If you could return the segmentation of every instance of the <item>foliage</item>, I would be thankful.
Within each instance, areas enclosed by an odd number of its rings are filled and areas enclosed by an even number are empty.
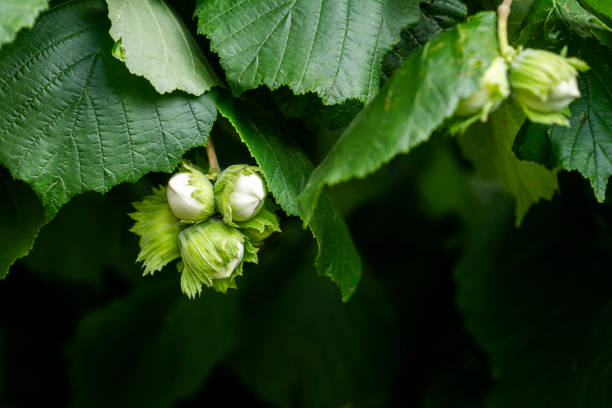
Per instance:
[[[0,297],[0,406],[38,406],[40,395],[63,406],[351,406],[600,408],[611,406],[612,314],[608,253],[612,242],[612,213],[605,199],[612,167],[612,8],[607,0],[514,0],[508,22],[509,45],[504,39],[506,19],[493,0],[199,0],[188,2],[168,0],[0,0]],[[229,165],[258,166],[269,194],[259,218],[234,220],[245,231],[249,255],[220,252],[197,218],[176,217],[167,202],[166,184],[180,162],[193,164],[211,187]],[[207,288],[189,300],[179,292],[178,258],[197,260],[198,270],[224,270],[234,260],[240,267],[229,272],[241,275],[240,289],[219,294]],[[520,85],[516,57],[526,48],[552,51],[587,71],[556,78],[532,62]],[[569,87],[574,92],[569,107],[525,110],[532,79],[546,98]],[[208,201],[211,226],[222,212],[232,224],[228,191]],[[481,93],[487,70],[493,83],[511,84],[495,101]],[[178,252],[179,233],[190,227],[189,251]],[[458,110],[467,99],[478,114]],[[539,123],[545,115],[559,119],[552,126]],[[205,238],[211,242],[208,252],[194,244]],[[48,384],[42,393],[31,393],[35,385]]]

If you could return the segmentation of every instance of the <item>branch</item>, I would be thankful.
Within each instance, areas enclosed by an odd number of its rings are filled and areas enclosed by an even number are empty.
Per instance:
[[[215,151],[211,136],[209,135],[206,145],[206,149],[209,165],[210,170],[218,172],[220,171],[219,163],[218,162]]]
[[[498,7],[497,11],[498,17],[498,39],[502,56],[506,57],[510,54],[512,49],[509,44],[508,37],[508,31],[507,27],[508,19],[511,11],[511,7],[513,0],[504,0]]]

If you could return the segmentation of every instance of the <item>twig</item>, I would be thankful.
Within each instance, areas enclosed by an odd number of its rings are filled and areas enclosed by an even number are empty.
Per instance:
[[[498,7],[497,11],[498,17],[498,38],[500,49],[502,56],[506,57],[510,54],[512,49],[509,44],[508,37],[508,18],[511,11],[511,7],[513,0],[504,0]]]
[[[210,170],[218,172],[220,169],[219,165],[215,151],[214,146],[212,142],[212,137],[209,135],[206,145],[206,149],[209,165]]]

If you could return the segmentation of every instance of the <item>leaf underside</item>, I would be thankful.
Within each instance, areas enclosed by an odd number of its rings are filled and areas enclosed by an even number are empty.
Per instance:
[[[110,33],[115,42],[120,40],[125,53],[125,63],[131,73],[147,78],[159,93],[167,93],[178,89],[198,96],[220,83],[198,45],[181,19],[163,0],[106,0],[109,10],[109,17],[112,23]]]
[[[108,33],[109,26],[105,4],[99,0],[80,0],[59,5],[40,17],[34,29],[23,34],[0,54],[0,142],[4,148],[0,152],[0,163],[8,168],[14,177],[29,183],[43,202],[47,216],[51,218],[71,197],[86,191],[105,192],[121,182],[134,181],[150,171],[171,171],[189,148],[204,145],[216,115],[213,101],[206,95],[195,97],[177,93],[159,96],[146,80],[132,76],[121,62],[110,55],[113,43]]]
[[[210,0],[204,2],[196,12],[198,19],[198,32],[207,36],[211,41],[211,48],[218,53],[232,90],[236,95],[263,84],[274,89],[286,84],[296,93],[316,92],[326,104],[335,104],[354,98],[368,103],[378,91],[382,58],[399,39],[402,28],[419,21],[419,0],[378,0],[364,1],[346,0],[336,1],[322,0],[316,1],[294,0]]]
[[[321,189],[326,185],[331,185],[357,177],[364,177],[389,161],[398,154],[407,152],[430,137],[431,133],[453,114],[459,100],[473,92],[485,70],[499,53],[495,35],[496,25],[495,13],[485,12],[476,15],[467,22],[440,35],[425,45],[421,50],[410,55],[374,99],[353,121],[340,137],[327,156],[312,174],[300,198],[307,215],[313,212]]]

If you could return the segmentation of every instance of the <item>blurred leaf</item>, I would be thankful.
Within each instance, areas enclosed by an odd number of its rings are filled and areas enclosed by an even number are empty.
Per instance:
[[[458,303],[464,314],[467,328],[489,354],[493,374],[497,380],[486,406],[490,408],[587,408],[606,407],[612,404],[611,384],[612,380],[612,302],[612,279],[609,273],[612,263],[608,257],[603,257],[612,243],[609,233],[603,235],[590,218],[563,216],[578,208],[561,208],[554,211],[540,211],[521,229],[514,229],[506,211],[497,209],[487,214],[487,220],[472,230],[464,253],[454,271],[458,287]]]
[[[34,22],[39,13],[48,7],[48,0],[2,0],[0,3],[0,49],[4,44],[12,42],[15,38],[18,31],[24,28],[31,28],[34,24]]]
[[[263,0],[252,2],[237,0],[211,0],[202,3],[196,11],[198,19],[198,32],[207,36],[211,41],[211,49],[218,53],[232,90],[238,95],[245,91],[264,84],[273,90],[287,84],[296,94],[316,92],[326,104],[335,104],[354,98],[368,103],[378,91],[381,71],[380,62],[393,44],[399,40],[399,33],[405,27],[418,21],[418,10],[419,0],[381,0],[353,2],[295,1]]]
[[[444,31],[463,21],[467,18],[467,7],[460,0],[433,0],[430,2],[421,3],[421,16],[419,22],[415,26],[404,29],[401,34],[401,39],[383,59],[383,80],[388,80],[396,69],[403,63],[408,55],[424,46],[428,41]]]
[[[178,14],[168,6],[164,0],[106,0],[109,10],[109,17],[112,23],[110,33],[114,41],[120,41],[124,54],[124,61],[130,72],[136,75],[143,76],[162,94],[179,89],[198,96],[220,83],[201,50]]]
[[[283,135],[275,124],[276,118],[271,118],[268,113],[254,104],[239,102],[222,92],[217,100],[217,107],[220,113],[231,122],[261,169],[270,190],[277,202],[286,213],[304,219],[304,214],[297,201],[297,197],[313,167],[311,163],[297,144]],[[320,275],[329,277],[339,287],[344,301],[348,300],[358,285],[361,274],[361,261],[344,220],[328,199],[324,198],[313,216],[309,226],[318,244],[319,250],[316,262],[317,271]]]
[[[598,18],[583,8],[577,0],[535,0],[529,3],[528,10],[520,10],[511,22],[517,27],[514,31],[515,35],[513,43],[521,45],[536,45],[542,46],[546,43],[557,43],[563,46],[568,39],[567,34],[575,34],[584,39],[593,38],[612,48],[612,29]],[[519,16],[523,18],[519,26],[518,22]]]
[[[579,81],[582,97],[576,100],[570,107],[572,114],[569,127],[557,126],[550,127],[528,123],[522,128],[515,142],[514,150],[520,158],[537,162],[552,168],[558,166],[568,170],[577,170],[590,181],[598,201],[603,202],[609,177],[612,173],[612,88],[609,82],[612,72],[612,56],[608,51],[600,47],[582,47],[580,57],[585,59],[592,69],[580,75]]]
[[[458,138],[464,154],[473,164],[479,175],[486,180],[497,180],[503,189],[514,197],[516,201],[516,226],[520,225],[530,206],[542,199],[550,200],[558,189],[558,185],[556,173],[547,169],[543,166],[532,162],[518,160],[512,150],[512,144],[517,133],[525,119],[524,115],[509,104],[505,104],[491,115],[486,123],[478,122],[471,126],[466,133]]]
[[[432,150],[427,165],[422,170],[417,181],[419,192],[419,198],[422,203],[423,211],[433,217],[439,218],[451,215],[457,215],[463,217],[469,215],[473,210],[470,198],[469,173],[465,166],[460,163],[460,159],[456,153],[451,150],[449,141],[434,138],[428,144]]]
[[[20,181],[14,181],[4,168],[0,168],[0,232],[0,275],[0,279],[4,278],[8,272],[11,265],[18,259],[26,255],[31,249],[40,229],[46,222],[41,203],[28,186]]]
[[[594,11],[602,14],[611,19],[612,19],[612,3],[608,0],[581,0],[586,4],[591,7]]]
[[[406,153],[429,138],[432,132],[441,125],[444,120],[452,115],[460,99],[469,95],[475,90],[484,71],[498,54],[498,48],[495,32],[496,26],[495,13],[484,12],[440,35],[425,45],[421,51],[411,54],[375,98],[353,121],[340,137],[327,156],[314,171],[300,197],[308,221],[314,209],[320,192],[325,185],[332,185],[354,178],[364,177],[392,159],[397,154]]]
[[[83,284],[95,288],[100,288],[105,278],[104,272],[111,269],[128,271],[135,279],[142,275],[135,263],[137,251],[137,238],[128,231],[133,224],[126,214],[132,210],[131,202],[137,199],[140,188],[131,184],[112,191],[108,194],[103,196],[94,193],[90,193],[80,196],[68,203],[50,223],[40,232],[35,249],[24,259],[24,264],[34,272],[52,279],[58,279],[66,282]]]
[[[75,399],[74,407],[171,407],[181,400],[190,396],[198,390],[214,367],[232,350],[238,340],[237,333],[239,318],[236,298],[230,295],[223,296],[210,291],[194,302],[177,294],[178,276],[165,274],[144,282],[130,295],[91,313],[80,323],[69,349],[70,369]]]
[[[387,295],[370,276],[365,278],[350,302],[343,304],[332,289],[310,274],[307,268],[293,268],[294,273],[280,292],[280,297],[272,304],[249,319],[246,328],[250,340],[244,343],[234,367],[246,385],[252,388],[268,403],[281,407],[370,407],[389,406],[392,381],[398,368],[398,361],[394,352],[397,346],[397,323]]]
[[[78,0],[58,5],[40,17],[35,28],[20,35],[16,42],[3,49],[0,55],[0,163],[6,166],[14,177],[28,182],[41,199],[47,215],[52,216],[75,195],[88,191],[105,192],[121,182],[138,180],[144,174],[153,171],[172,171],[184,153],[192,147],[204,145],[216,116],[213,102],[207,95],[195,97],[177,93],[163,96],[157,94],[147,81],[129,74],[125,66],[111,55],[112,41],[108,34],[107,6],[100,0]]]

